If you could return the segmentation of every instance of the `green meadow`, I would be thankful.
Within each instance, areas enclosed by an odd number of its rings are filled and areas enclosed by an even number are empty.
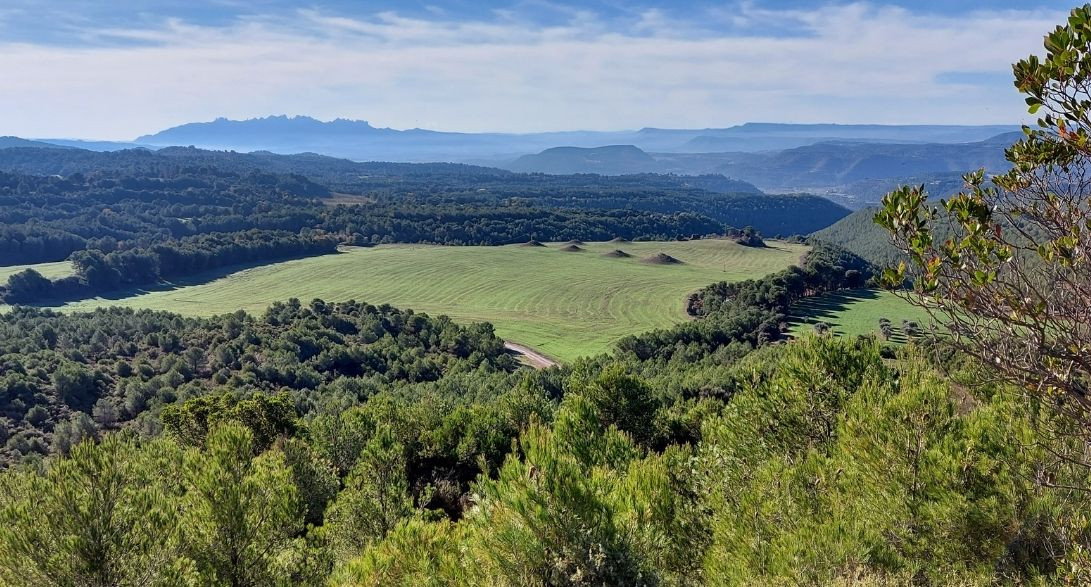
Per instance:
[[[51,279],[59,279],[73,274],[74,272],[72,265],[69,261],[62,261],[58,262],[43,263],[28,265],[0,266],[0,284],[6,283],[11,276],[28,268],[33,268],[45,277]]]
[[[860,289],[827,294],[802,301],[793,308],[792,333],[797,335],[812,330],[814,324],[821,321],[829,325],[832,332],[838,335],[854,337],[858,335],[879,334],[879,319],[885,317],[891,321],[894,333],[891,338],[892,342],[906,342],[901,326],[903,320],[914,321],[924,327],[932,320],[923,309],[912,305],[893,293],[879,290]]]
[[[752,279],[795,264],[808,247],[772,241],[769,248],[748,248],[724,239],[677,242],[618,242],[580,244],[577,251],[566,251],[567,244],[451,247],[424,245],[396,245],[349,249],[336,254],[276,263],[230,273],[198,276],[189,282],[150,291],[137,291],[116,299],[98,298],[67,304],[67,310],[87,310],[100,306],[121,305],[205,316],[240,310],[258,313],[274,302],[291,298],[341,301],[353,299],[378,305],[385,303],[434,315],[445,314],[461,322],[489,321],[504,339],[530,346],[546,355],[564,361],[608,351],[613,343],[624,336],[672,325],[687,319],[684,308],[687,295],[715,281]],[[662,252],[680,263],[647,261]],[[609,256],[616,248],[631,256]]]

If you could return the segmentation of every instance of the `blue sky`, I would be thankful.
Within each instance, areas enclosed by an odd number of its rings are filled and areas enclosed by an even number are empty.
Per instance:
[[[472,131],[523,131],[657,127],[719,127],[748,121],[922,123],[1008,123],[1026,120],[1020,99],[1010,84],[1010,62],[1040,50],[1042,34],[1065,18],[1069,2],[964,1],[818,2],[800,0],[577,2],[555,0],[479,1],[289,2],[282,0],[157,0],[141,2],[6,0],[0,7],[0,67],[6,90],[0,93],[0,135],[125,139],[187,121],[289,114],[366,119],[379,126]]]

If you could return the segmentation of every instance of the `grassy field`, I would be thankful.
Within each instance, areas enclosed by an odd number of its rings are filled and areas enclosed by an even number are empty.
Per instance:
[[[135,292],[125,298],[84,300],[66,306],[78,311],[111,304],[167,310],[194,315],[211,315],[239,310],[260,312],[272,302],[293,297],[306,301],[316,297],[329,301],[359,300],[374,304],[386,303],[435,315],[446,314],[460,321],[490,321],[504,339],[528,345],[551,357],[566,360],[607,351],[620,337],[685,321],[684,306],[686,295],[712,282],[757,277],[793,265],[807,249],[803,246],[772,241],[767,249],[746,248],[724,239],[681,242],[588,243],[578,252],[565,252],[561,243],[546,246],[458,247],[395,245],[350,250],[337,254],[277,263],[228,274],[198,277],[195,284],[157,291]],[[650,264],[643,260],[661,252],[676,258],[681,264]],[[632,257],[605,256],[615,249],[622,249]]]
[[[901,326],[903,320],[915,321],[924,326],[930,322],[928,314],[923,310],[910,304],[892,293],[884,291],[863,289],[824,295],[799,303],[792,311],[797,318],[793,320],[792,334],[813,330],[813,324],[820,321],[828,323],[835,334],[852,337],[864,334],[879,334],[879,319],[884,317],[890,320],[894,331],[893,342],[906,342]]]
[[[68,261],[60,261],[62,262],[43,263],[30,265],[0,266],[0,284],[6,283],[10,276],[31,267],[36,270],[45,277],[51,279],[57,279],[65,277],[73,273],[72,264]]]

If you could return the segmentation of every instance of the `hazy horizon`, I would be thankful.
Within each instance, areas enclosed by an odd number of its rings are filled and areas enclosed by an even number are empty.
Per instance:
[[[917,123],[906,124],[890,123],[843,123],[819,121],[785,121],[751,120],[720,127],[712,126],[690,127],[660,127],[646,126],[635,128],[595,129],[577,128],[541,131],[512,132],[481,130],[483,131],[466,131],[458,129],[440,129],[415,127],[397,128],[379,123],[373,120],[344,118],[345,117],[322,118],[305,114],[270,114],[243,119],[232,119],[225,117],[217,117],[212,119],[188,121],[172,127],[156,129],[132,137],[121,139],[108,139],[61,136],[26,136],[18,137],[33,140],[63,140],[93,142],[99,141],[112,142],[135,142],[141,138],[174,128],[194,124],[207,124],[221,121],[242,122],[270,119],[309,119],[326,124],[340,120],[357,123],[366,123],[377,129],[386,129],[398,131],[423,130],[448,133],[481,134],[500,134],[525,135],[559,133],[577,134],[582,133],[621,134],[638,132],[644,130],[687,131],[716,130],[749,125],[816,126],[870,126],[887,127],[910,126],[970,126],[1012,126],[1020,123],[947,124]]]
[[[604,2],[500,1],[478,2],[312,2],[304,7],[278,0],[245,3],[156,0],[136,9],[64,0],[43,7],[29,0],[13,0],[0,13],[0,68],[7,73],[8,91],[0,95],[1,134],[28,137],[126,141],[174,126],[224,117],[237,120],[281,114],[365,120],[378,127],[466,132],[622,131],[647,127],[689,129],[722,128],[753,121],[853,124],[1018,124],[1023,102],[1011,84],[1010,62],[1041,50],[1042,33],[1063,19],[1069,4],[1050,0],[1031,2],[802,2]]]

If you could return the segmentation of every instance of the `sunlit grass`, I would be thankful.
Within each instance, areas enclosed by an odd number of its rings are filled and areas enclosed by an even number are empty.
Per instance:
[[[879,321],[881,317],[890,320],[893,331],[892,342],[905,342],[905,335],[902,331],[902,320],[915,321],[924,329],[932,321],[926,311],[887,291],[863,289],[832,293],[805,300],[793,307],[793,321],[791,332],[796,335],[813,329],[815,322],[826,322],[834,334],[852,337],[871,334],[879,336]]]
[[[807,246],[774,242],[766,249],[746,248],[726,239],[678,242],[586,243],[580,252],[563,252],[561,243],[546,246],[454,247],[420,245],[394,245],[350,250],[337,254],[283,262],[210,277],[206,283],[139,293],[120,299],[94,299],[68,304],[67,309],[84,310],[99,306],[116,305],[167,310],[192,315],[211,315],[240,310],[259,313],[273,302],[294,297],[307,301],[315,297],[330,301],[356,300],[378,305],[385,303],[435,315],[444,314],[463,322],[486,321],[494,324],[500,337],[536,348],[550,357],[567,360],[608,351],[615,342],[624,336],[673,325],[687,319],[684,309],[687,295],[713,282],[759,277],[797,263]],[[650,265],[642,260],[663,251],[683,263]],[[605,254],[619,248],[632,255],[623,259]]]

